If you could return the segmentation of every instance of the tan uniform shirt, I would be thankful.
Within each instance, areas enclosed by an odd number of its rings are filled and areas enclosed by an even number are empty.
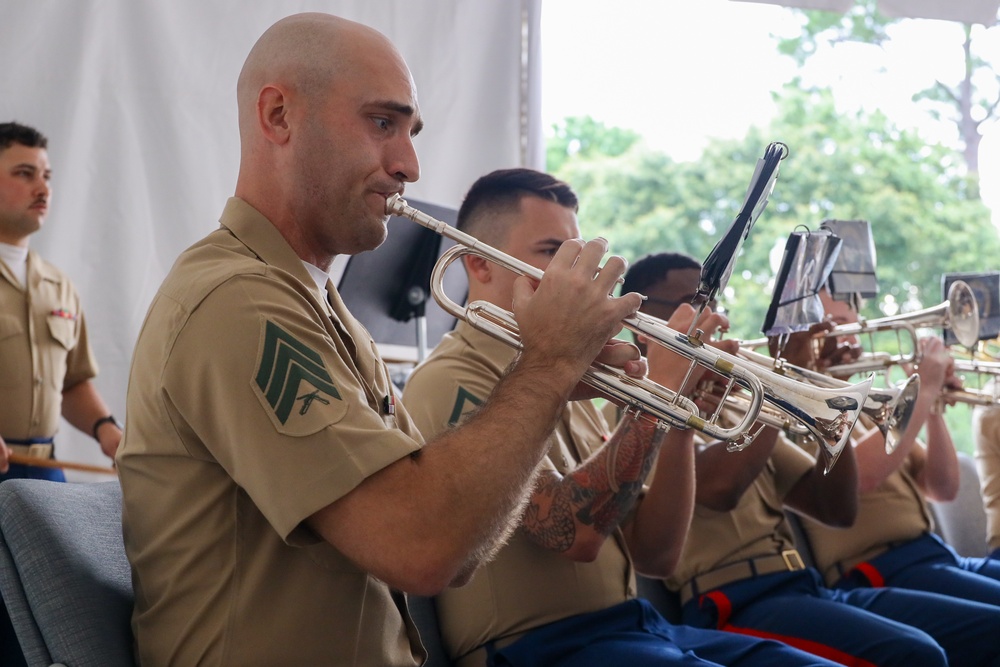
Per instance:
[[[58,427],[61,414],[63,391],[96,376],[97,366],[89,346],[80,300],[70,280],[56,268],[43,260],[34,251],[29,251],[27,259],[27,291],[18,281],[6,265],[0,260],[0,435],[8,440],[53,437]]]
[[[453,657],[463,656],[490,640],[511,636],[572,615],[604,609],[636,596],[634,571],[620,532],[616,532],[606,541],[593,563],[579,563],[540,547],[517,530],[493,561],[481,567],[465,587],[446,589],[437,599],[439,621],[446,648]],[[426,361],[413,372],[405,387],[403,399],[415,422],[428,437],[455,424],[484,401],[516,354],[508,347],[462,322],[443,339]],[[550,442],[549,454],[540,465],[564,474],[573,470],[604,442],[607,432],[602,416],[590,401],[570,402]]]
[[[980,481],[981,490],[987,521],[987,541],[991,551],[1000,548],[1000,407],[976,407],[973,412],[973,434],[975,445],[975,455]]]
[[[135,349],[128,393],[128,426],[118,457],[124,500],[124,536],[135,588],[133,624],[142,665],[417,665],[424,656],[402,597],[363,571],[304,526],[304,519],[350,492],[368,476],[420,448],[420,437],[403,409],[389,416],[383,399],[391,392],[387,373],[366,330],[351,316],[329,282],[330,302],[325,302],[300,260],[269,221],[240,199],[230,199],[221,218],[222,227],[181,254],[151,305]]]
[[[672,575],[666,581],[668,588],[677,591],[691,579],[726,565],[751,558],[779,554],[783,551],[794,548],[794,540],[783,509],[783,499],[791,489],[814,465],[810,457],[780,435],[778,441],[764,468],[740,498],[736,507],[731,512],[719,512],[696,504],[691,525],[679,564]]]
[[[909,460],[888,477],[875,489],[859,496],[858,516],[851,528],[833,528],[804,516],[802,522],[816,566],[828,584],[832,584],[853,567],[885,551],[893,544],[915,539],[932,529],[932,521],[928,505],[909,472]]]

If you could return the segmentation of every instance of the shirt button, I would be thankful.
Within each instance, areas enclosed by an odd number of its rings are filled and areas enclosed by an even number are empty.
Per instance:
[[[40,377],[36,377],[35,376],[34,381],[35,386],[41,386],[43,382],[42,378]]]

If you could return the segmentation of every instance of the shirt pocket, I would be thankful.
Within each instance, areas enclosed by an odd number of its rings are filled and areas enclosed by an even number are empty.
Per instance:
[[[0,387],[6,388],[20,386],[31,383],[31,353],[27,343],[26,331],[23,323],[18,317],[7,315],[0,315]]]
[[[47,317],[47,323],[50,336],[66,350],[71,350],[75,347],[76,335],[76,321],[68,318],[55,315],[51,315]]]

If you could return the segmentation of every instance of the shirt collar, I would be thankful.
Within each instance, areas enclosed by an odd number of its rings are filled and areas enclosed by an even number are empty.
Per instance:
[[[227,202],[219,222],[245,245],[266,263],[289,272],[305,285],[314,285],[316,282],[301,260],[271,221],[246,201],[232,196]]]

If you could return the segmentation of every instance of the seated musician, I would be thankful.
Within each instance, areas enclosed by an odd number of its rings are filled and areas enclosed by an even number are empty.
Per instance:
[[[674,626],[665,621],[646,601],[636,598],[636,572],[665,577],[673,569],[687,530],[693,499],[693,453],[691,431],[671,430],[666,434],[647,418],[628,415],[612,435],[591,401],[570,403],[553,425],[549,453],[542,463],[518,528],[491,562],[481,567],[465,587],[447,589],[436,598],[445,646],[458,665],[713,665],[822,665],[833,664],[777,643],[738,635]],[[536,171],[513,169],[491,173],[474,183],[459,212],[458,227],[488,244],[544,270],[561,242],[578,236],[576,198],[568,185]],[[429,438],[463,421],[487,398],[516,355],[514,350],[461,321],[408,380],[402,400],[423,434]],[[466,257],[470,300],[484,300],[510,309],[515,275],[480,257]],[[651,362],[650,375],[664,384],[677,383],[687,366],[665,350]],[[685,305],[671,323],[686,330],[694,310]],[[707,332],[725,324],[724,318],[709,312],[700,323]],[[510,422],[509,439],[521,437],[518,423]],[[510,443],[494,442],[500,455]],[[647,490],[642,481],[655,469]]]
[[[916,369],[907,369],[920,376],[920,391],[908,426],[891,455],[886,454],[883,434],[876,428],[857,434],[854,445],[859,468],[860,505],[857,523],[850,531],[832,531],[812,522],[803,523],[817,563],[828,584],[844,590],[890,586],[940,594],[1000,606],[1000,563],[991,559],[961,557],[935,534],[927,500],[949,501],[955,498],[959,487],[958,457],[943,414],[947,402],[941,398],[946,387],[961,387],[961,382],[954,374],[954,363],[941,338],[927,337],[919,339],[921,358]],[[846,302],[833,300],[826,290],[819,292],[826,311],[836,324],[847,324],[859,321],[854,308]],[[917,439],[923,426],[928,433],[925,443]],[[925,613],[939,618],[941,612],[929,609]]]
[[[822,463],[768,427],[742,452],[727,452],[722,442],[701,444],[696,457],[697,493],[693,520],[679,565],[667,581],[668,587],[680,593],[685,623],[774,638],[847,664],[909,665],[918,664],[992,664],[1000,655],[1000,641],[995,635],[997,609],[922,591],[864,588],[845,590],[827,588],[816,570],[805,566],[795,547],[785,509],[843,528],[855,520],[857,478],[854,451],[847,446],[831,472],[824,476]],[[655,256],[638,261],[626,275],[626,289],[655,292],[666,301],[680,301],[694,293],[698,275],[692,272],[687,285],[679,284],[671,291],[662,290],[663,280],[637,285],[632,272],[657,275],[646,263],[656,261]],[[810,333],[793,335],[786,350],[790,363],[801,362],[811,347]],[[813,326],[813,334],[832,328],[831,323]],[[657,317],[669,316],[669,309],[656,312]]]
[[[983,504],[987,520],[987,544],[990,550],[989,557],[995,560],[1000,560],[1000,404],[991,407],[977,406],[973,411],[973,433],[976,463],[980,481]]]

